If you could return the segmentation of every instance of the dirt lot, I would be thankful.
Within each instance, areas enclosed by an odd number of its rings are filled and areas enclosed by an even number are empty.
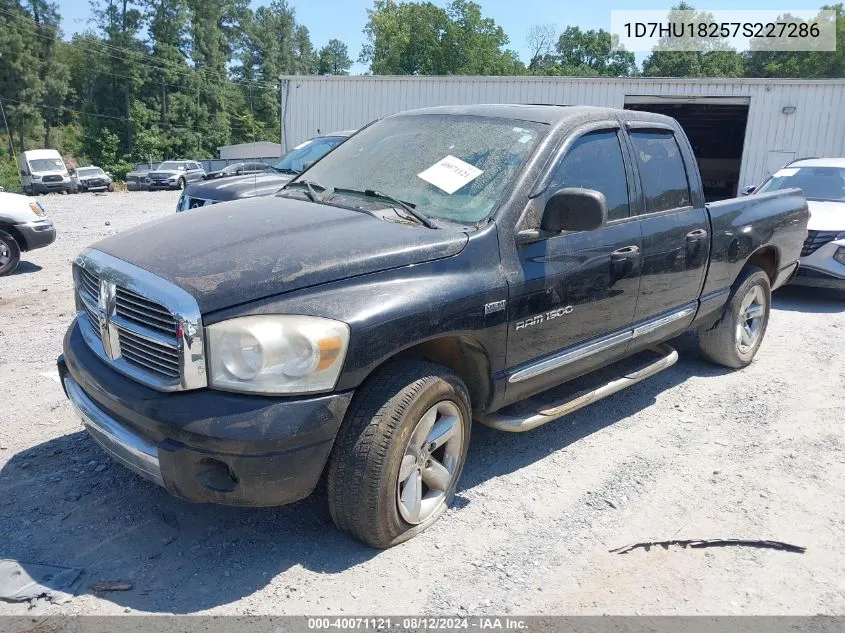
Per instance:
[[[0,613],[119,613],[128,612],[278,614],[544,613],[549,614],[845,614],[845,368],[845,301],[793,288],[777,294],[767,337],[755,363],[742,372],[730,372],[700,361],[691,335],[675,340],[682,360],[670,370],[581,412],[527,434],[507,435],[476,425],[456,504],[434,528],[409,542],[384,553],[368,549],[335,531],[319,499],[269,511],[188,505],[112,463],[84,434],[52,373],[64,331],[73,317],[70,263],[76,252],[99,238],[172,213],[178,193],[142,193],[45,197],[44,202],[60,233],[53,246],[27,255],[16,274],[0,282],[0,558],[81,567],[86,571],[79,595],[66,604],[0,604]],[[673,538],[730,538],[775,539],[806,546],[806,554],[737,547],[639,550],[620,556],[607,550],[637,541]],[[99,580],[132,582],[133,590],[96,596],[87,586]]]

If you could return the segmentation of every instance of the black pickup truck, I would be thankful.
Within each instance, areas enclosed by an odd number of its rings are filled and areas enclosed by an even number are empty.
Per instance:
[[[472,420],[506,431],[524,431],[557,418],[672,365],[678,353],[664,343],[687,329],[697,329],[703,356],[735,369],[750,364],[765,334],[773,290],[794,275],[808,221],[807,203],[798,189],[706,204],[691,145],[675,120],[654,114],[587,107],[487,105],[431,108],[389,116],[366,127],[275,195],[215,206],[200,214],[181,214],[109,238],[84,251],[74,262],[77,316],[67,333],[58,366],[67,394],[93,438],[117,460],[183,499],[246,506],[282,505],[308,496],[323,478],[335,524],[371,546],[383,548],[405,540],[434,523],[452,499],[466,457]],[[565,392],[573,379],[589,387]]]

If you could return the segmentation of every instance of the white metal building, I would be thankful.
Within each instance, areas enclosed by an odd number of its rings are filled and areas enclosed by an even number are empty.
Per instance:
[[[655,111],[675,117],[685,129],[695,149],[709,199],[732,196],[738,187],[756,183],[794,158],[810,156],[845,156],[845,79],[828,80],[700,79],[521,77],[469,77],[369,76],[347,77],[288,76],[283,78],[282,103],[282,144],[287,149],[316,134],[359,127],[377,118],[404,110],[428,106],[479,103],[579,104]]]
[[[218,147],[219,158],[227,160],[239,159],[248,160],[262,158],[280,158],[282,151],[282,146],[278,143],[263,141],[245,143]]]

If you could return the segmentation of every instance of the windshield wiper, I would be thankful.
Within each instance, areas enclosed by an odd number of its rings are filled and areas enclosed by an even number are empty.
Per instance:
[[[306,188],[305,193],[311,202],[318,203],[322,201],[321,197],[316,193],[315,187],[320,188],[323,192],[327,189],[315,181],[305,180],[298,180],[287,184],[282,190],[287,189],[296,185],[301,185]]]
[[[398,199],[378,190],[368,189],[361,191],[352,189],[338,188],[334,188],[331,193],[344,193],[361,194],[366,197],[379,198],[391,203],[395,207],[401,208],[414,219],[428,228],[435,229],[436,227],[427,216],[416,210],[413,205]]]
[[[288,168],[278,168],[274,166],[270,166],[270,168],[277,173],[297,175],[303,172]]]

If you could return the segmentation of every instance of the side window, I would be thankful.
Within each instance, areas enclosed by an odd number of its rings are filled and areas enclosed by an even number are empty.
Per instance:
[[[565,187],[578,187],[597,190],[606,196],[608,208],[608,220],[615,220],[628,217],[630,208],[626,175],[619,139],[615,130],[609,130],[588,133],[576,140],[568,150],[561,161],[549,185],[549,194]]]
[[[645,212],[650,213],[686,207],[691,204],[690,188],[682,155],[676,139],[671,132],[639,130],[630,133],[638,166],[645,199]]]

